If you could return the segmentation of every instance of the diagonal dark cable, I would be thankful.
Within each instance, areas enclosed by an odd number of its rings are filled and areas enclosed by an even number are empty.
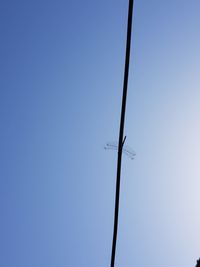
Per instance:
[[[128,82],[129,68],[130,54],[131,40],[132,24],[133,8],[134,0],[129,0],[128,22],[127,33],[126,53],[125,64],[124,76],[123,93],[122,99],[121,116],[119,135],[118,150],[117,172],[116,188],[115,203],[114,225],[113,236],[112,250],[111,259],[111,267],[114,267],[115,261],[116,243],[117,239],[118,221],[119,208],[120,186],[121,166],[122,154],[124,135],[124,128],[125,118],[126,104],[127,92]]]

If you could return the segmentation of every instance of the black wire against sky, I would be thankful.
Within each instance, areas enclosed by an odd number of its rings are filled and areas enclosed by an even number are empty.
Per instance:
[[[127,92],[128,84],[129,68],[130,56],[131,40],[132,24],[133,8],[134,0],[129,0],[128,22],[127,31],[126,55],[125,62],[124,76],[123,93],[122,100],[121,115],[120,126],[119,135],[118,150],[117,171],[116,187],[115,204],[114,222],[113,239],[112,247],[111,262],[111,267],[114,267],[115,261],[116,244],[117,238],[118,223],[119,205],[120,190],[121,168],[122,153],[123,145],[125,140],[124,135],[124,128],[125,118],[126,104]]]

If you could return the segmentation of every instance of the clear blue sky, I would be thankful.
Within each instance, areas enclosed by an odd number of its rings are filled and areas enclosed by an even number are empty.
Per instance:
[[[103,150],[105,142],[118,140],[118,133],[123,74],[128,0],[75,1],[51,0],[1,0],[0,7],[0,122],[0,267],[109,267],[112,238],[116,168],[116,152]],[[122,178],[119,230],[117,248],[116,267],[182,267],[195,266],[196,259],[200,256],[200,57],[200,0],[150,0],[135,0],[132,47],[127,108],[126,127],[127,142],[137,153],[136,159],[132,161],[124,156]]]

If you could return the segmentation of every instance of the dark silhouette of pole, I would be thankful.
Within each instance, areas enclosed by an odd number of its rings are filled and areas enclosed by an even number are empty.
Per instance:
[[[122,101],[121,114],[120,127],[119,134],[118,151],[117,172],[116,188],[115,203],[114,223],[113,238],[112,248],[111,261],[111,267],[114,267],[115,261],[116,243],[117,239],[118,221],[119,208],[120,186],[121,171],[122,151],[125,140],[124,133],[125,116],[126,106],[127,90],[128,86],[129,64],[130,58],[131,36],[132,28],[132,24],[133,8],[134,0],[129,0],[128,22],[127,31],[126,55],[125,62],[124,78],[123,91]]]

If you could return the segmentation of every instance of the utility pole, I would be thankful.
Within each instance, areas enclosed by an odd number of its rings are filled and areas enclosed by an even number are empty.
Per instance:
[[[133,10],[134,0],[129,0],[128,22],[127,31],[126,55],[125,62],[124,76],[123,91],[121,113],[120,128],[119,133],[118,150],[117,171],[116,185],[115,206],[114,220],[113,241],[112,246],[111,263],[110,267],[114,267],[115,261],[116,243],[117,239],[118,221],[119,207],[120,187],[121,173],[121,169],[122,153],[123,147],[126,137],[124,137],[124,132],[125,114],[126,108],[127,90],[128,86],[129,66],[130,56],[131,40],[132,24]]]

